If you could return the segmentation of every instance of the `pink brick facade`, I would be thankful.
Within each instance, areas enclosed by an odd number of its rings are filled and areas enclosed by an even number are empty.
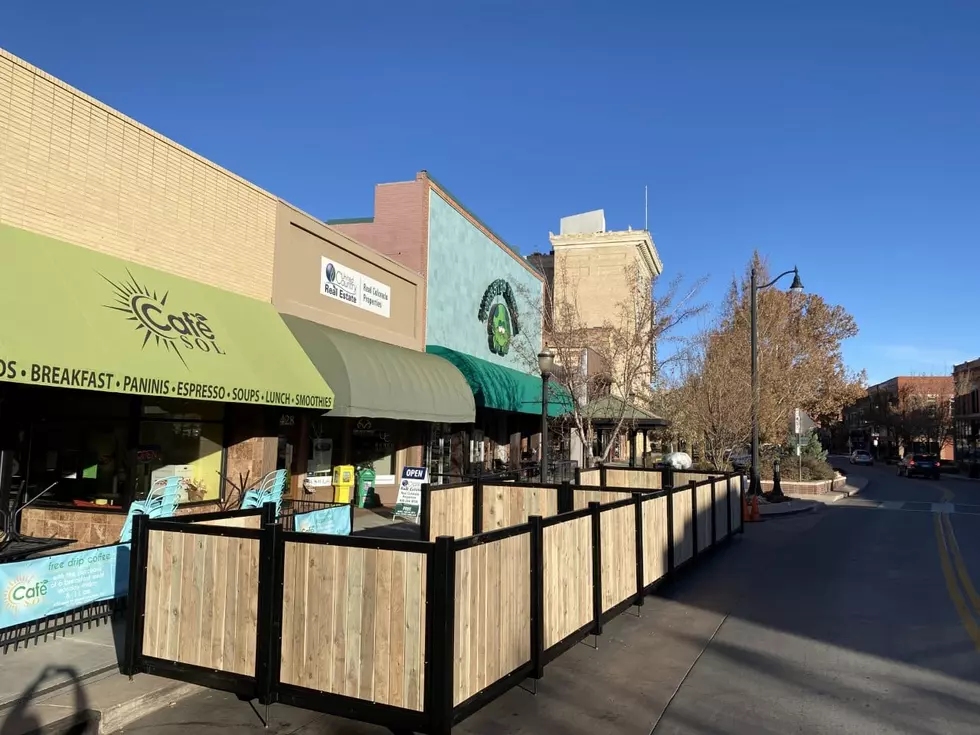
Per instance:
[[[374,218],[369,221],[344,221],[328,222],[332,227],[365,244],[420,274],[425,275],[428,216],[428,182],[421,172],[414,181],[380,184],[375,187]]]

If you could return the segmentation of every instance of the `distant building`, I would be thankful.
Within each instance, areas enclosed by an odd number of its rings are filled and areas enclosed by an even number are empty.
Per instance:
[[[978,451],[978,437],[980,437],[980,358],[954,366],[952,378],[955,397],[953,407],[954,433],[954,457],[961,468],[969,471],[972,475],[976,475],[980,469],[980,451]]]
[[[947,461],[953,459],[953,443],[947,439],[940,448],[938,440],[923,432],[922,427],[931,419],[936,422],[949,421],[950,406],[942,404],[951,400],[953,393],[953,378],[949,376],[897,376],[868,388],[865,395],[843,410],[843,418],[848,440],[848,451],[868,450],[882,459],[914,452],[936,454]]]

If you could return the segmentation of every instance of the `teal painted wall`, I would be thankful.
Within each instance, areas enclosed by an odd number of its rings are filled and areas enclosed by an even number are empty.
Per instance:
[[[429,222],[426,333],[426,344],[445,347],[527,373],[537,373],[528,363],[527,354],[536,355],[541,346],[541,301],[544,284],[511,255],[484,234],[438,194],[429,189]],[[499,278],[509,284],[517,314],[520,333],[511,337],[511,345],[504,356],[491,350],[487,319],[480,319],[481,302],[488,288]],[[490,299],[492,313],[496,304],[506,304],[506,297],[499,295]],[[506,329],[507,317],[499,317],[497,323]]]

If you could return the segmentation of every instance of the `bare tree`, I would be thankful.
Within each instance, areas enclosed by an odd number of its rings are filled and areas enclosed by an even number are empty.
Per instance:
[[[568,410],[560,420],[581,443],[587,464],[606,460],[620,433],[631,425],[629,405],[634,404],[645,408],[650,406],[654,385],[665,366],[678,359],[676,351],[664,359],[658,359],[664,344],[683,342],[675,333],[677,327],[703,311],[704,305],[695,302],[704,280],[686,286],[681,276],[669,282],[662,296],[654,296],[655,279],[646,278],[634,264],[623,267],[626,286],[620,293],[611,293],[605,318],[600,325],[590,324],[583,318],[577,284],[564,267],[557,267],[550,292],[529,301],[536,303],[542,319],[545,345],[553,350],[557,367],[553,379],[568,402]],[[596,455],[594,451],[597,435],[589,404],[609,394],[619,398],[613,416],[603,417],[611,421],[612,430],[603,433],[605,440]],[[533,370],[537,364],[537,346],[525,341],[518,346],[518,352]]]

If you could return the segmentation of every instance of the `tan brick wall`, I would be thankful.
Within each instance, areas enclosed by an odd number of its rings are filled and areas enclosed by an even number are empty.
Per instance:
[[[267,193],[36,68],[0,49],[0,222],[53,237],[266,301],[271,300],[277,200]]]
[[[600,327],[608,321],[616,321],[610,310],[623,300],[627,290],[627,270],[635,261],[635,248],[622,245],[596,248],[563,248],[555,250],[555,292],[556,308],[560,315],[561,303],[567,302],[576,303],[580,319],[585,326]]]

